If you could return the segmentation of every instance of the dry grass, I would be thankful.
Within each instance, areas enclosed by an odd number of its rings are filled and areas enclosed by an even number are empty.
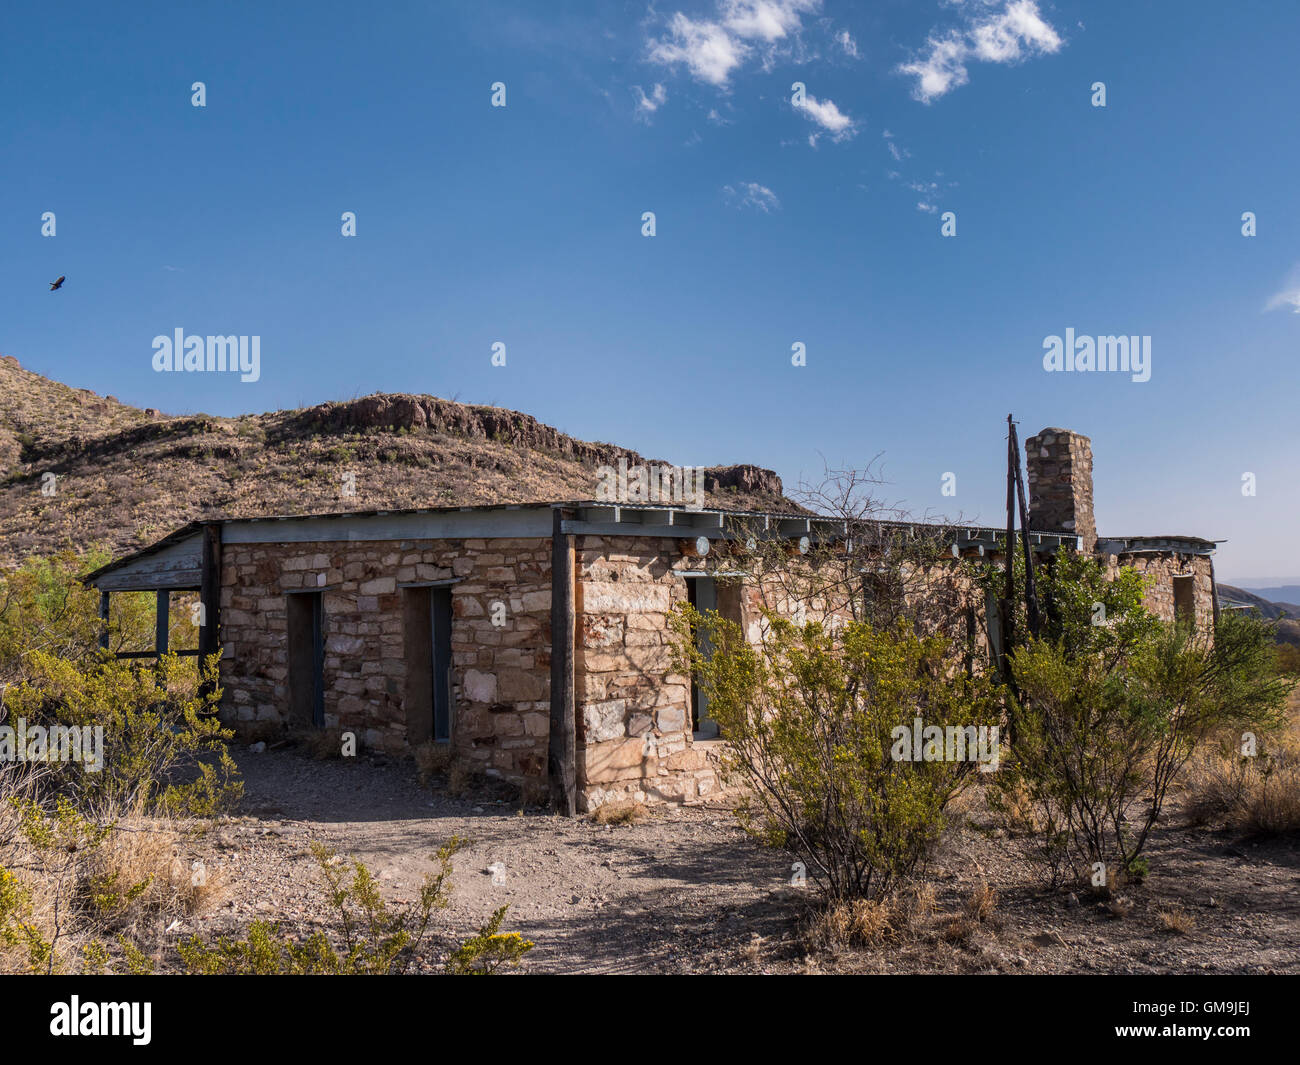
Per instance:
[[[1133,904],[1130,899],[1124,896],[1115,896],[1105,903],[1105,911],[1113,918],[1121,919],[1128,916],[1133,911]]]
[[[1169,908],[1158,911],[1157,917],[1162,929],[1173,934],[1184,935],[1190,934],[1196,926],[1195,916],[1177,904]]]
[[[10,932],[21,932],[6,945],[0,934],[0,972],[49,971],[51,963],[32,959],[23,927],[53,946],[52,966],[55,971],[78,971],[86,948],[114,951],[123,940],[147,952],[158,947],[168,923],[211,910],[227,897],[229,884],[223,870],[192,862],[189,857],[192,824],[146,817],[135,811],[98,810],[85,816],[85,830],[45,845],[21,828],[19,811],[7,801],[0,802],[0,868],[7,869],[21,901],[4,918]],[[31,789],[17,789],[0,783],[0,792],[25,800],[32,797]]]
[[[634,802],[608,803],[598,807],[591,816],[593,822],[599,825],[631,825],[653,816],[650,810],[644,803]]]
[[[970,918],[978,924],[982,924],[990,918],[996,909],[999,900],[996,891],[986,883],[981,883],[973,889],[964,906],[965,912]]]
[[[965,914],[958,914],[950,917],[943,922],[939,931],[939,937],[942,941],[951,945],[965,945],[970,942],[979,926],[978,923]]]
[[[751,938],[741,950],[741,957],[745,962],[754,967],[759,967],[762,962],[765,939],[759,933],[751,933]]]
[[[1012,788],[997,790],[996,795],[997,804],[995,808],[1001,823],[1008,834],[1013,837],[1026,837],[1040,834],[1044,828],[1039,810],[1030,797],[1027,789],[1022,784]],[[992,789],[987,789],[986,794],[987,798],[993,798]]]
[[[1184,780],[1189,818],[1196,824],[1218,824],[1247,836],[1267,837],[1300,833],[1300,689],[1289,698],[1289,725],[1276,735],[1257,738],[1257,753],[1253,756],[1242,755],[1242,737],[1224,737],[1219,744],[1197,756],[1188,766]]]
[[[815,913],[805,934],[805,939],[810,945],[836,947],[841,946],[874,946],[896,936],[900,930],[899,914],[889,900],[856,899],[834,903]]]
[[[81,903],[111,931],[129,929],[139,932],[145,922],[188,916],[209,911],[227,896],[228,884],[223,871],[185,860],[186,844],[184,826],[132,815],[119,822],[100,845],[89,853],[79,872],[78,885]],[[143,889],[137,894],[132,894],[138,885]]]
[[[245,744],[250,745],[260,742],[271,743],[276,742],[285,738],[285,729],[279,722],[265,721],[248,721],[246,722],[235,722],[232,726],[236,733],[236,739]]]
[[[921,937],[935,914],[936,899],[933,886],[926,882],[899,889],[883,900],[857,899],[834,902],[812,912],[802,931],[802,939],[806,948],[810,950],[873,946],[907,937]]]
[[[433,777],[447,775],[452,762],[452,744],[429,741],[414,748],[413,753],[421,786],[427,786]]]
[[[344,737],[349,734],[353,736],[353,750],[356,751],[355,734],[337,727],[294,730],[288,737],[310,757],[318,761],[343,758]]]

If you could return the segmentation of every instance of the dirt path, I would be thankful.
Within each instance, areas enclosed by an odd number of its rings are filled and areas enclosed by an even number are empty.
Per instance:
[[[228,882],[227,899],[211,914],[173,930],[173,934],[239,930],[258,917],[306,931],[326,919],[311,840],[366,862],[392,900],[411,900],[438,845],[457,834],[473,841],[456,856],[451,905],[434,917],[438,937],[417,969],[435,970],[447,945],[469,934],[499,906],[509,904],[505,927],[535,942],[524,971],[593,973],[758,971],[955,972],[1300,972],[1300,848],[1294,840],[1251,845],[1206,831],[1171,828],[1156,833],[1150,854],[1153,876],[1128,894],[1132,910],[1120,919],[1094,902],[1042,890],[1021,840],[1007,839],[979,822],[951,835],[931,871],[939,912],[955,913],[976,886],[987,882],[1000,896],[993,917],[960,943],[927,933],[879,948],[807,954],[797,933],[805,895],[788,887],[789,858],[751,843],[725,809],[671,809],[633,825],[602,826],[493,801],[452,799],[419,786],[410,765],[309,760],[289,750],[257,754],[236,750],[247,788],[240,815],[221,822],[195,843],[195,854]],[[1195,923],[1187,935],[1164,930],[1159,913],[1179,906]]]

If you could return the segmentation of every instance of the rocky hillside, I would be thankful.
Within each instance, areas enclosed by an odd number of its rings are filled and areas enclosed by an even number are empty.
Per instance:
[[[189,520],[207,516],[239,516],[582,499],[595,496],[598,466],[658,462],[614,445],[576,440],[523,413],[417,395],[380,395],[300,409],[228,418],[205,415],[171,416],[70,387],[23,369],[14,358],[0,356],[0,564],[67,547],[107,546],[115,554],[147,544]],[[711,468],[706,475],[707,505],[732,509],[800,510],[784,496],[781,481],[772,471],[742,465]],[[344,473],[355,473],[355,496],[344,495]],[[53,495],[41,493],[49,472],[55,475]]]
[[[1265,598],[1256,592],[1221,583],[1217,587],[1221,601],[1229,601],[1248,605],[1266,619],[1276,619],[1281,617],[1300,618],[1300,607],[1293,603],[1276,601]]]

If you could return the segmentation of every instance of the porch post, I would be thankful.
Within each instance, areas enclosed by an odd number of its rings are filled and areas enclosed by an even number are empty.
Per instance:
[[[576,815],[576,737],[574,667],[575,622],[574,585],[575,552],[574,537],[563,533],[562,525],[567,513],[556,507],[553,511],[552,568],[550,720],[549,725],[548,772],[552,805],[557,812],[567,816]]]

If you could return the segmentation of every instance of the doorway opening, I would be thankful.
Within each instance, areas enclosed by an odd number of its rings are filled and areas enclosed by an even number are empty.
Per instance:
[[[288,679],[290,703],[290,719],[294,726],[324,728],[324,714],[323,666],[324,662],[324,626],[322,596],[319,592],[287,594]]]
[[[403,588],[404,650],[406,665],[406,703],[408,739],[412,746],[431,741],[439,743],[450,742],[452,726],[452,669],[451,634],[452,612],[451,588],[446,586],[415,586]]]

